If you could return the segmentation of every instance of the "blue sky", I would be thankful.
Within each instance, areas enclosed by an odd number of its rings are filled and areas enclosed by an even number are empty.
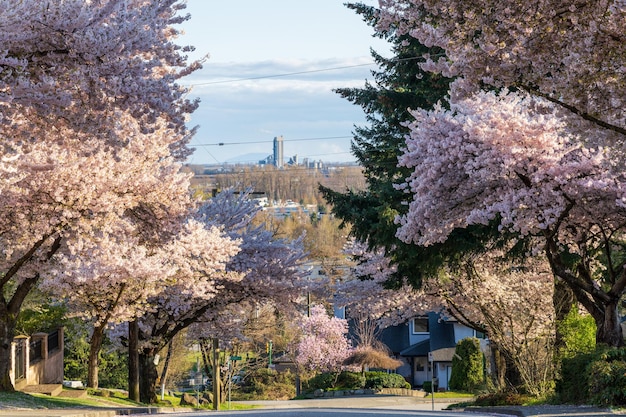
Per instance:
[[[252,155],[270,155],[272,148],[272,141],[275,136],[283,135],[285,155],[329,162],[353,161],[349,146],[354,126],[365,124],[362,110],[331,91],[335,88],[363,86],[366,79],[371,80],[372,60],[369,47],[388,57],[389,44],[372,36],[372,29],[353,11],[344,6],[343,1],[329,0],[302,1],[298,0],[241,0],[233,2],[217,2],[209,0],[187,0],[187,11],[193,17],[182,26],[185,34],[177,43],[196,46],[196,51],[191,57],[210,56],[203,69],[184,79],[183,84],[192,86],[191,96],[201,98],[200,108],[192,116],[190,126],[199,125],[199,130],[191,145],[197,149],[188,161],[193,164],[222,163],[236,160],[257,159]],[[377,5],[377,0],[362,1],[366,4]]]

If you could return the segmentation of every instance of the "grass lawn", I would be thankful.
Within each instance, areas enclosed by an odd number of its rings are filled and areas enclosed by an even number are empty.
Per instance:
[[[434,394],[435,399],[436,398],[472,398],[476,395],[469,393],[458,392],[450,391],[446,391],[438,392],[437,390]],[[426,397],[430,397],[431,393],[427,393]]]
[[[4,407],[36,409],[72,408],[99,407],[103,406],[103,402],[100,400],[91,396],[87,398],[74,398],[52,397],[42,394],[28,394],[20,392],[0,392],[0,403]],[[111,406],[109,404],[104,406]]]
[[[67,408],[113,407],[140,407],[146,405],[129,400],[122,392],[112,391],[109,396],[95,395],[89,394],[87,398],[75,398],[53,397],[43,394],[28,394],[20,392],[0,392],[0,408],[50,409]],[[179,407],[180,398],[172,396],[166,396],[164,404],[151,404],[152,407],[167,406]],[[230,409],[239,410],[249,409],[256,407],[231,402]],[[228,402],[221,403],[221,409],[228,409]],[[210,409],[213,407],[202,407]]]

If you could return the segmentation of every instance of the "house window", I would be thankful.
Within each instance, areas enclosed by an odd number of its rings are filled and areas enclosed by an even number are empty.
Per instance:
[[[414,334],[427,333],[429,332],[428,319],[427,317],[418,317],[413,319],[413,332]]]

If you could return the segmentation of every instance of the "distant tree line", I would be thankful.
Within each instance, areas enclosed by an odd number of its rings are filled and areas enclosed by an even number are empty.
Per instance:
[[[319,185],[338,191],[354,190],[361,190],[365,188],[365,179],[361,166],[340,166],[328,167],[320,170],[308,169],[298,166],[279,169],[273,166],[237,165],[229,172],[205,175],[199,166],[189,166],[185,168],[194,173],[192,184],[204,193],[231,187],[240,188],[252,186],[255,192],[264,192],[269,201],[292,200],[297,203],[305,204],[326,205],[325,201],[318,190]]]

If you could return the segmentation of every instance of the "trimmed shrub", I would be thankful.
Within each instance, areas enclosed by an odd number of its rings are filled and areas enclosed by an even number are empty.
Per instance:
[[[306,392],[311,392],[317,389],[328,390],[334,388],[336,379],[337,377],[335,373],[324,372],[316,375],[303,383],[303,390]]]
[[[344,389],[360,389],[364,387],[366,382],[366,378],[362,373],[358,372],[350,372],[344,371],[338,376],[336,387]]]
[[[449,387],[452,390],[472,392],[484,385],[485,381],[484,364],[484,356],[480,348],[480,342],[476,337],[464,338],[457,343],[454,356],[452,362],[452,371],[450,376]]]
[[[430,381],[424,381],[422,387],[423,391],[424,391],[427,393],[431,393],[438,390],[438,384],[435,384],[433,389],[432,381],[428,380]]]
[[[261,368],[246,377],[240,388],[236,390],[235,397],[240,400],[252,399],[271,400],[283,400],[295,397],[295,376],[290,372],[278,372],[265,368]]]
[[[379,390],[383,388],[411,388],[410,384],[399,374],[382,372],[365,372],[365,388]]]

